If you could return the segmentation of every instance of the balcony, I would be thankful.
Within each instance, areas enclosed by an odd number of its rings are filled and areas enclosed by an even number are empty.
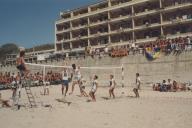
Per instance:
[[[102,21],[104,23],[108,21],[108,13],[101,13],[103,14],[99,14],[89,17],[90,23],[91,25],[95,25],[99,23],[99,25]]]
[[[160,34],[161,36],[161,28],[159,27],[150,29],[146,30],[143,30],[143,29],[139,31],[135,31],[135,38],[138,40],[136,41],[142,42],[143,40],[147,41],[155,39],[159,37]]]
[[[170,26],[178,24],[191,23],[192,23],[192,18],[190,19],[174,19],[170,21],[164,21],[162,22],[162,26]]]
[[[93,27],[106,24],[108,23],[108,20],[104,20],[106,21],[100,21],[92,23],[88,26]]]
[[[74,41],[81,40],[88,39],[88,36],[86,35],[84,36],[73,37],[72,39],[68,40],[70,41]]]
[[[143,3],[148,1],[150,0],[141,0],[143,1],[138,0],[136,1],[131,1],[124,4],[120,4],[119,6],[114,6],[105,8],[90,12],[86,14],[84,14],[72,17],[72,18],[64,20],[63,19],[59,20],[56,21],[56,24],[60,24],[60,23],[72,21],[80,18],[83,18],[95,15],[101,13],[107,12],[113,10],[127,7],[133,5],[140,4],[138,3]]]
[[[161,24],[159,23],[154,23],[150,24],[146,24],[138,26],[135,26],[135,30],[134,28],[135,31],[140,30],[144,30],[150,28],[155,28],[161,26]]]
[[[93,5],[91,5],[90,8],[91,12],[97,11],[100,10],[107,8],[108,8],[108,2],[104,2],[106,1]]]
[[[162,6],[166,8],[168,7],[179,6],[180,5],[192,3],[191,0],[173,0],[175,1],[171,0],[162,0]]]
[[[111,19],[110,22],[110,23],[117,22],[121,20],[129,20],[130,19],[131,21],[132,15],[128,15],[124,16],[120,15],[119,17]]]
[[[104,36],[102,37],[97,37],[90,39],[90,45],[94,47],[95,48],[100,47],[98,48],[105,46],[109,43],[108,36]]]
[[[88,13],[88,7],[84,8],[82,8],[74,10],[73,13],[73,17],[83,15]]]
[[[128,41],[124,41],[120,42],[115,42],[111,44],[110,43],[110,47],[122,46],[129,45],[130,45],[130,42]]]
[[[92,34],[88,37],[90,38],[95,38],[108,35],[110,33],[106,32],[97,32],[99,33]]]
[[[89,26],[87,25],[78,25],[80,26],[73,27],[69,30],[73,31],[82,29],[86,29],[85,28]]]
[[[136,13],[135,14],[133,17],[135,18],[139,17],[143,17],[147,15],[151,15],[159,13],[159,10],[161,9],[148,10],[147,8],[144,12]]]
[[[61,24],[57,24],[56,27],[56,33],[59,34],[64,32],[68,32],[70,29],[70,23],[68,22],[69,23]]]
[[[180,35],[187,33],[191,33],[192,31],[192,26],[191,21],[190,23],[180,24],[178,25],[180,26],[176,25],[163,26],[164,35],[168,36],[173,35],[178,35],[182,34]]]
[[[148,38],[138,39],[136,40],[136,44],[139,44],[149,42],[155,41],[159,38],[157,37],[146,37]]]
[[[72,44],[72,50],[76,50],[74,51],[81,50],[85,50],[85,47],[88,46],[88,41],[86,40],[76,40],[71,42]]]
[[[57,29],[56,34],[60,34],[68,32],[72,31],[71,30],[70,28],[66,29],[63,29],[59,31]]]
[[[60,12],[60,18],[63,19],[67,19],[71,18],[71,13],[69,12],[66,13]]]
[[[73,52],[78,52],[85,51],[85,47],[81,48],[74,48],[70,51]]]
[[[172,39],[179,37],[183,37],[192,36],[192,32],[188,32],[186,33],[180,33],[174,34],[170,34],[166,36],[167,38]]]
[[[188,2],[186,3],[176,4],[175,6],[175,4],[165,7],[162,8],[161,11],[164,12],[178,10],[176,9],[189,8],[190,9],[192,5],[192,3]]]
[[[112,35],[120,33],[131,32],[134,30],[131,28],[119,28],[119,29],[111,31],[109,34]]]
[[[125,3],[132,2],[132,0],[115,0],[111,1],[111,3],[112,6],[117,6]]]

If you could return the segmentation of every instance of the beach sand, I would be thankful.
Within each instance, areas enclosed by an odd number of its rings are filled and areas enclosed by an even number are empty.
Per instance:
[[[114,99],[106,100],[106,97],[108,97],[108,88],[99,88],[96,94],[97,102],[86,102],[88,98],[76,96],[80,94],[77,86],[73,95],[67,95],[66,100],[73,103],[69,104],[56,101],[56,99],[60,99],[64,96],[61,95],[61,86],[50,86],[50,96],[43,96],[39,93],[43,91],[43,87],[39,87],[31,88],[34,94],[37,102],[38,108],[21,107],[20,111],[12,108],[0,108],[0,127],[3,128],[192,128],[192,92],[155,92],[149,89],[142,89],[140,92],[140,98],[133,98],[134,95],[131,88],[116,88],[115,92],[117,97]],[[1,91],[3,99],[10,99],[12,91],[8,90],[6,91]],[[23,88],[22,91],[22,95],[21,104],[26,105],[28,104],[27,97]],[[87,93],[90,88],[86,88]],[[47,105],[49,107],[43,107]]]

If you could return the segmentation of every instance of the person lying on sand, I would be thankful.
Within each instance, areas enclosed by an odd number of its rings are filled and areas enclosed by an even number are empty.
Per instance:
[[[1,99],[1,92],[0,94],[0,102],[2,105],[2,107],[11,107],[8,102],[10,101]]]

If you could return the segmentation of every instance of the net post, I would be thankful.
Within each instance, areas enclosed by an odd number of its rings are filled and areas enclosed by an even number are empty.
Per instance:
[[[125,85],[124,84],[124,65],[122,64],[121,68],[122,72],[121,77],[122,75],[122,87],[123,89]]]
[[[45,68],[47,67],[43,66],[43,85],[45,85]]]

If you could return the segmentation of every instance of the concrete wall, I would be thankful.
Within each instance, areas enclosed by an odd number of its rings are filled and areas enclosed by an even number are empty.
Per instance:
[[[159,59],[152,61],[148,61],[144,56],[140,54],[136,55],[130,55],[126,57],[120,58],[118,58],[104,57],[100,59],[97,57],[94,58],[88,57],[85,59],[83,58],[68,60],[57,62],[49,62],[48,64],[58,65],[62,65],[66,63],[70,66],[73,62],[74,63],[81,66],[92,67],[115,66],[119,66],[124,65],[125,73],[125,85],[128,86],[132,85],[135,81],[135,76],[136,72],[140,73],[141,74],[141,78],[143,83],[160,82],[164,79],[166,80],[169,78],[179,81],[183,82],[187,82],[192,79],[192,52],[184,52],[178,56],[172,55],[166,56],[162,55]],[[88,80],[90,75],[92,74],[96,74],[100,77],[100,81],[105,81],[103,84],[107,82],[105,80],[109,78],[109,74],[115,74],[115,76],[119,84],[120,84],[121,80],[121,69],[109,70],[99,70],[81,69],[84,76],[84,78]],[[0,71],[16,71],[16,69],[13,65],[12,67],[6,67],[0,68]],[[43,68],[32,66],[34,67],[30,67],[31,71],[35,71],[35,72],[44,70],[43,69]],[[63,69],[59,68],[46,68],[46,70],[54,70],[59,72]]]

